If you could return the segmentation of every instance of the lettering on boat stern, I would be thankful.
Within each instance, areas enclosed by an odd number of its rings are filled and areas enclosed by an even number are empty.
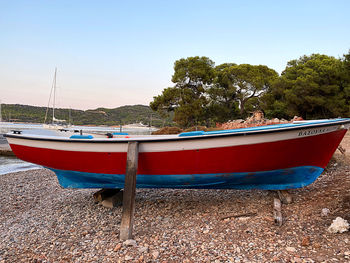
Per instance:
[[[298,137],[313,135],[320,134],[330,131],[330,129],[328,128],[317,128],[319,129],[315,128],[317,129],[310,129],[301,131],[298,133]]]

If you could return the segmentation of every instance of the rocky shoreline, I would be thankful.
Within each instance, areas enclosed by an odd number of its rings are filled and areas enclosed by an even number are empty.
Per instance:
[[[0,176],[0,191],[2,195],[0,202],[0,262],[184,262],[350,262],[350,231],[339,234],[330,234],[327,229],[334,219],[338,216],[350,221],[350,173],[349,156],[337,153],[325,172],[315,183],[303,188],[289,191],[294,199],[294,203],[282,206],[282,212],[285,222],[280,228],[273,223],[273,198],[276,194],[270,191],[244,190],[184,190],[162,189],[137,189],[134,229],[134,240],[126,243],[119,241],[119,229],[122,211],[121,207],[110,209],[94,203],[93,195],[96,189],[61,189],[53,172],[45,169],[14,173]],[[251,216],[222,219],[228,215],[250,213]],[[330,209],[328,215],[321,215],[324,208]],[[344,144],[348,153],[349,139]]]

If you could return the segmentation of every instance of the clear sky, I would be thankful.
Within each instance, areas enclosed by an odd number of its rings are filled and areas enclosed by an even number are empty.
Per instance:
[[[350,50],[350,1],[346,0],[313,1],[309,0],[276,1],[222,0],[208,1],[204,0],[116,1],[60,0],[62,1],[0,0],[0,100],[4,103],[14,103],[47,106],[54,70],[57,65],[58,70],[57,83],[57,107],[69,107],[77,109],[90,109],[100,107],[112,108],[124,105],[147,104],[165,88],[172,85],[171,80],[175,60],[191,56],[206,56],[212,59],[216,65],[227,62],[256,64],[264,64],[281,73],[289,60],[296,59],[303,55],[319,53],[340,57]]]

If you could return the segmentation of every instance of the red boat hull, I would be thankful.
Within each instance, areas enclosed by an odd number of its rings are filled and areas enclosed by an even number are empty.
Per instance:
[[[172,139],[152,142],[144,141],[139,154],[137,187],[206,188],[240,188],[281,189],[301,187],[314,181],[324,169],[346,133],[347,129],[334,125],[328,128],[316,128],[300,130],[286,130],[261,134],[255,133],[248,136],[244,134],[235,137],[232,135],[201,138],[197,137],[186,140]],[[55,140],[57,148],[50,148],[50,144],[43,139],[32,138],[24,143],[20,143],[23,138],[19,137],[18,144],[15,139],[10,144],[13,151],[20,159],[45,166],[55,171],[63,187],[123,187],[126,162],[126,153],[127,141],[118,141],[108,142]],[[203,147],[204,143],[211,147]]]
[[[334,132],[320,135],[289,140],[265,143],[227,147],[181,151],[165,152],[147,152],[139,154],[138,174],[151,175],[184,174],[198,174],[254,172],[289,168],[300,166],[316,166],[321,168],[325,168],[334,152],[344,136],[347,130],[339,130]],[[125,174],[126,152],[86,152],[68,151],[39,148],[25,146],[12,144],[11,148],[18,158],[48,167],[56,169],[105,174]]]

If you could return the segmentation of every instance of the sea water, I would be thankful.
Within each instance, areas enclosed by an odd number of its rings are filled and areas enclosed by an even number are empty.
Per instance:
[[[0,175],[4,175],[4,174],[16,172],[30,170],[43,168],[41,166],[26,162],[19,159],[15,157],[4,156],[0,156]]]

